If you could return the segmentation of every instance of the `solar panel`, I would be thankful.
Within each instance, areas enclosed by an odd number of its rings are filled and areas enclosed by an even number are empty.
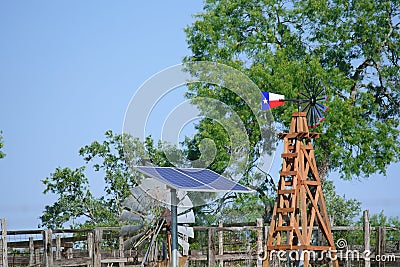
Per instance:
[[[189,191],[210,192],[229,192],[250,193],[254,191],[229,179],[209,169],[185,168],[160,167],[144,166],[138,166],[134,168],[146,175],[156,179],[164,183],[173,188]]]

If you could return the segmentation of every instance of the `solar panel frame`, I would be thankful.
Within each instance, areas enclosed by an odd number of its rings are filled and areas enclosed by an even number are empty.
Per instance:
[[[170,187],[179,190],[203,192],[225,192],[248,193],[255,192],[252,189],[237,183],[223,176],[208,169],[190,168],[159,167],[147,166],[136,166],[135,169],[147,176],[154,178],[164,183]]]

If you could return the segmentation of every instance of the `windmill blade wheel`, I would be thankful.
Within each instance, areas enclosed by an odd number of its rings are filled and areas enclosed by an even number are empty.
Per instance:
[[[122,202],[122,206],[123,210],[120,217],[121,221],[129,224],[121,227],[120,236],[129,238],[124,242],[125,250],[146,248],[145,256],[140,260],[143,267],[146,262],[153,262],[157,261],[157,238],[164,226],[170,222],[170,212],[164,201],[159,202],[153,198],[150,197],[147,191],[153,189],[157,191],[157,196],[159,200],[166,200],[171,198],[169,191],[164,189],[161,185],[157,184],[155,180],[151,178],[146,178],[142,180],[142,185],[131,189],[131,194],[126,200]],[[193,228],[187,225],[195,222],[195,217],[192,209],[193,205],[186,192],[180,191],[178,195],[179,204],[178,205],[178,231],[179,235],[178,240],[179,245],[187,252],[189,248],[189,243],[187,240],[194,237]]]

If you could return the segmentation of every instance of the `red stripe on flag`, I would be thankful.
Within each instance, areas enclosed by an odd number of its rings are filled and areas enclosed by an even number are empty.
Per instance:
[[[276,107],[281,106],[285,104],[285,101],[283,100],[270,100],[269,102],[269,106],[271,109]]]

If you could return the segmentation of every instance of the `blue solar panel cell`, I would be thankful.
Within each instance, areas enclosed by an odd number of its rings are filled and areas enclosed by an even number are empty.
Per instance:
[[[219,174],[207,169],[177,169],[177,171],[184,173],[205,184],[217,190],[223,190],[221,191],[230,190],[243,190],[247,191],[248,189],[245,187],[240,185],[235,182],[228,179],[224,177]]]
[[[185,175],[175,171],[173,168],[151,167],[137,167],[135,168],[147,175],[160,180],[170,186],[178,189],[193,188],[208,190],[211,188],[206,186],[202,183]]]
[[[226,178],[208,169],[200,169],[192,168],[194,169],[184,168],[161,167],[139,166],[135,168],[148,176],[155,178],[171,187],[178,189],[183,189],[189,191],[221,192],[227,192],[232,191],[246,193],[252,192],[252,190]]]

